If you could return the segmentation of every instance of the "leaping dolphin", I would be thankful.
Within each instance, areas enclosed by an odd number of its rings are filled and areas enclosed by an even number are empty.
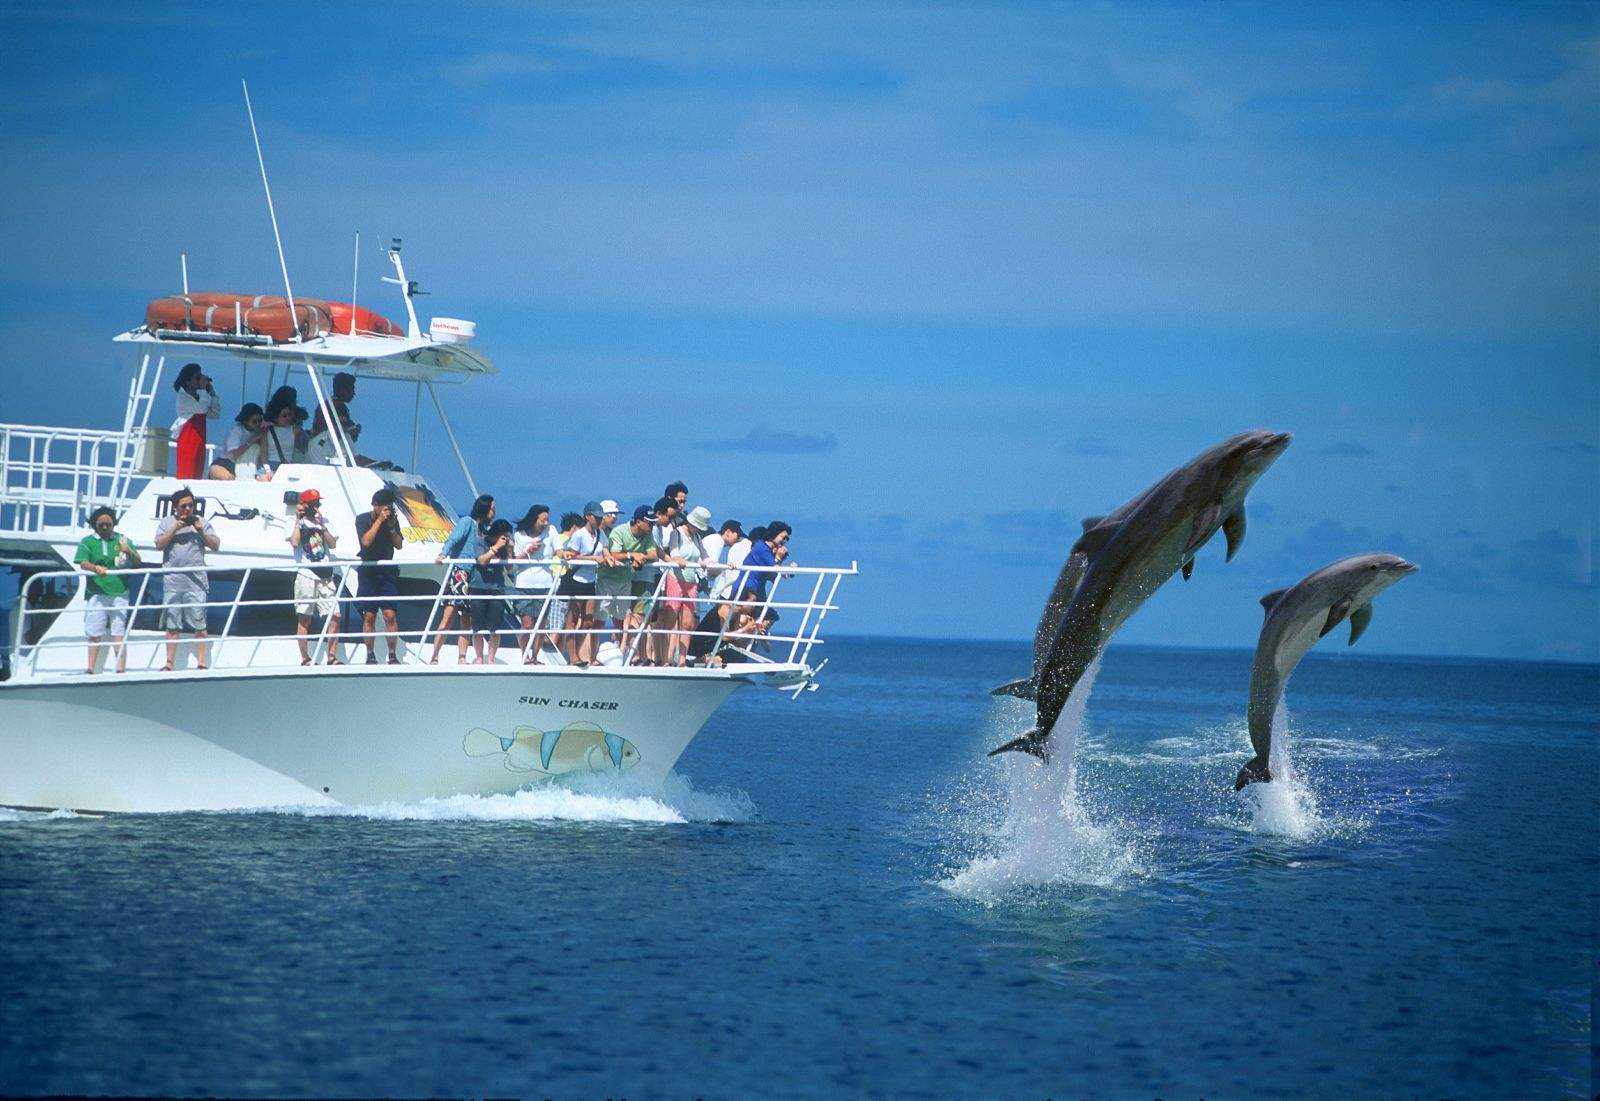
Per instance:
[[[1227,439],[1172,472],[1102,522],[1085,531],[1072,549],[1083,556],[1082,572],[1055,631],[1046,660],[1036,679],[1037,725],[1023,735],[992,750],[990,756],[1009,751],[1024,751],[1045,760],[1047,741],[1072,690],[1121,624],[1177,570],[1192,573],[1194,555],[1220,529],[1226,533],[1230,561],[1239,548],[1245,532],[1244,498],[1255,482],[1289,445],[1289,434],[1255,430]]]
[[[1377,594],[1420,568],[1393,554],[1368,554],[1344,558],[1313,572],[1292,587],[1271,592],[1260,600],[1266,613],[1255,656],[1249,693],[1248,722],[1251,742],[1256,754],[1238,773],[1234,790],[1240,790],[1252,782],[1266,782],[1272,779],[1269,769],[1273,719],[1291,673],[1316,641],[1333,630],[1347,616],[1350,623],[1349,645],[1353,645],[1372,621],[1371,601]]]

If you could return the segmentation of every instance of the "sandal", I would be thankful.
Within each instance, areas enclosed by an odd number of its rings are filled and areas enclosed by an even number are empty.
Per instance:
[[[312,660],[308,657],[303,658],[301,663],[302,667],[312,665]]]
[[[326,658],[324,664],[330,666],[341,666],[345,664],[337,656],[330,656]]]
[[[161,671],[166,672],[173,672],[174,668],[172,664],[168,663],[162,667]]]
[[[392,666],[397,666],[402,664],[402,662],[398,657],[391,655],[386,663]]]

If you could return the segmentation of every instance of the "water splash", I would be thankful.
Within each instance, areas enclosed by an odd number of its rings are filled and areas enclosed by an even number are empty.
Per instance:
[[[30,822],[80,818],[79,814],[69,809],[62,808],[49,811],[35,810],[24,810],[0,806],[0,823]]]
[[[663,824],[745,822],[757,816],[753,803],[744,792],[698,791],[688,778],[671,773],[664,779],[609,774],[595,776],[569,777],[506,794],[478,796],[464,795],[426,799],[418,802],[341,806],[293,806],[216,813],[271,813],[309,817],[361,818],[380,821],[491,821],[652,823]]]
[[[953,817],[958,829],[957,847],[965,850],[965,864],[938,884],[952,894],[987,903],[1016,893],[1061,884],[1112,886],[1138,870],[1134,850],[1115,826],[1092,821],[1076,790],[1076,752],[1087,701],[1099,668],[1098,658],[1080,679],[1056,723],[1051,738],[1049,763],[1016,752],[984,764],[999,784],[975,784],[958,798]],[[1009,726],[1016,724],[1002,710],[998,718]]]
[[[1251,813],[1253,832],[1264,835],[1304,839],[1316,834],[1323,826],[1315,792],[1296,771],[1292,757],[1286,706],[1281,697],[1272,719],[1272,739],[1268,765],[1273,781],[1249,785],[1240,793]]]

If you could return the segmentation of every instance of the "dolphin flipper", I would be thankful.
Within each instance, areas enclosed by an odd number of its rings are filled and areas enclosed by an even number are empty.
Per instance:
[[[999,746],[989,752],[988,756],[992,757],[1007,752],[1024,752],[1034,756],[1043,762],[1048,760],[1046,749],[1047,734],[1036,727],[1029,730],[1021,736]]]
[[[1333,603],[1329,610],[1326,621],[1319,633],[1319,638],[1327,635],[1343,620],[1350,610],[1351,600],[1350,596],[1344,596]]]
[[[1221,507],[1219,503],[1206,506],[1196,514],[1190,538],[1185,550],[1187,552],[1195,551],[1206,542],[1216,529],[1220,516]]]
[[[1226,537],[1227,547],[1225,561],[1231,561],[1242,544],[1246,529],[1246,518],[1244,509],[1242,505],[1235,513],[1224,520],[1222,527]]]
[[[994,696],[1007,695],[1030,701],[1036,701],[1036,683],[1032,677],[1015,679],[992,689],[990,694]]]
[[[1373,612],[1371,601],[1357,609],[1350,614],[1350,633],[1348,645],[1353,645],[1365,631],[1372,620]]]
[[[1195,567],[1195,559],[1191,557],[1182,565],[1182,577],[1186,582],[1192,577]]]

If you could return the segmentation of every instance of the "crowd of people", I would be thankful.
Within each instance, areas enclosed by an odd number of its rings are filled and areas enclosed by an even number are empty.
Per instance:
[[[592,501],[553,524],[551,508],[535,503],[515,523],[499,516],[495,497],[481,494],[457,523],[434,560],[445,570],[437,610],[424,631],[423,650],[432,634],[429,662],[434,664],[453,635],[459,664],[495,663],[503,643],[513,639],[524,663],[540,665],[549,649],[578,668],[620,660],[646,666],[716,665],[748,657],[780,617],[767,598],[776,567],[787,560],[791,526],[780,520],[747,531],[737,519],[715,524],[708,507],[688,505],[688,487],[674,481],[653,505],[639,505],[627,516],[615,500]],[[219,549],[221,540],[197,508],[194,493],[186,487],[175,490],[154,539],[163,567],[162,625],[167,635],[167,671],[176,668],[180,637],[192,636],[199,669],[208,665],[206,552]],[[400,571],[394,560],[405,541],[395,492],[383,487],[353,525],[356,589],[352,605],[360,620],[358,640],[367,664],[378,664],[381,642],[389,664],[399,664]],[[323,661],[339,665],[342,592],[335,570],[342,538],[325,519],[319,491],[301,491],[287,540],[293,551],[295,631],[302,664],[311,665],[313,624],[330,640]],[[108,639],[116,654],[118,672],[123,671],[130,598],[124,572],[145,566],[130,542],[116,531],[113,510],[100,507],[90,518],[92,533],[81,541],[74,560],[89,576],[85,628],[90,673]]]

